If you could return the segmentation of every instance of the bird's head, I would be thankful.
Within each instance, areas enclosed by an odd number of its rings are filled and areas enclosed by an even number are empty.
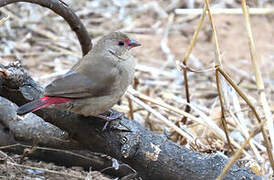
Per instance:
[[[140,43],[135,40],[129,38],[126,34],[119,32],[113,32],[105,36],[99,40],[96,46],[102,50],[105,51],[105,50],[114,54],[117,56],[121,56],[128,52],[130,49],[141,45]]]

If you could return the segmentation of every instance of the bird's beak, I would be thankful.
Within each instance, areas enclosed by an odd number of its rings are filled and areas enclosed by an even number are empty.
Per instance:
[[[130,40],[128,45],[130,49],[134,47],[141,46],[141,45],[138,41],[131,39]]]

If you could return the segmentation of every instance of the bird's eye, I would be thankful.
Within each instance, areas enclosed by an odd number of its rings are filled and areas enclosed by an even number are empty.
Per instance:
[[[118,45],[120,46],[124,46],[125,44],[125,42],[123,41],[119,41]]]

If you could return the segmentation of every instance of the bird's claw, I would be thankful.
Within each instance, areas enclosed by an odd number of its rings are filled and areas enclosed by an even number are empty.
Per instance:
[[[109,123],[109,122],[117,119],[125,115],[123,114],[125,113],[121,113],[117,111],[111,110],[109,110],[109,114],[107,115],[101,114],[96,117],[98,117],[106,121],[106,122],[102,130],[102,131],[106,130],[107,126]]]

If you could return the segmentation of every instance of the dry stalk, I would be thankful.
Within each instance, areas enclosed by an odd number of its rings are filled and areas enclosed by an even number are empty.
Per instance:
[[[199,33],[201,29],[202,25],[203,24],[206,13],[206,5],[203,10],[203,12],[200,18],[200,21],[197,28],[194,33],[191,41],[189,46],[183,59],[184,64],[186,64],[193,49],[195,43],[197,39]]]
[[[264,122],[261,122],[259,126],[252,131],[250,135],[244,142],[243,144],[242,142],[241,148],[235,153],[234,154],[230,161],[229,161],[223,169],[222,172],[216,180],[222,180],[228,171],[234,163],[239,157],[243,150],[247,145],[252,138],[257,134],[259,133],[259,129],[261,129],[266,121],[262,121]]]
[[[269,133],[271,142],[266,144],[268,150],[269,158],[273,170],[274,172],[274,164],[273,155],[271,149],[271,144],[273,150],[274,146],[274,130],[272,116],[270,108],[266,98],[265,90],[263,81],[260,69],[259,68],[258,61],[259,63],[259,57],[256,51],[255,44],[253,37],[248,10],[245,0],[242,0],[242,9],[245,20],[247,33],[248,35],[250,53],[251,57],[251,61],[254,71],[256,80],[257,88],[259,95],[259,99],[263,107],[263,112],[264,110],[265,117],[267,120],[267,126]],[[262,128],[262,131],[264,131],[264,128]],[[266,133],[265,131],[265,135],[267,135]]]
[[[217,35],[216,29],[214,24],[212,16],[210,7],[209,2],[209,0],[205,0],[206,6],[207,12],[208,10],[208,15],[210,23],[212,30],[214,41],[216,47],[217,57],[218,55],[217,61],[218,59],[218,64],[222,65],[220,64],[222,64],[222,59],[219,46]]]
[[[0,146],[0,150],[8,148],[15,147],[21,145],[18,143],[14,144],[4,146]]]
[[[212,10],[211,8],[211,13],[215,15],[217,14],[226,15],[235,15],[242,14],[242,9],[240,8],[213,8]],[[272,14],[274,13],[274,8],[250,8],[249,10],[249,14],[255,15],[259,15]],[[175,14],[178,15],[198,15],[203,13],[203,9],[175,9]]]
[[[221,119],[222,123],[225,133],[228,143],[229,146],[232,152],[234,152],[232,145],[230,141],[230,138],[229,137],[227,124],[225,118],[225,112],[224,103],[222,97],[221,89],[220,84],[219,74],[217,70],[215,72],[216,77],[216,81],[218,93],[218,95],[221,107]]]
[[[210,22],[212,30],[214,41],[216,47],[217,57],[217,64],[221,66],[222,64],[222,59],[219,46],[217,34],[215,26],[213,20],[210,7],[209,0],[205,0],[206,5],[206,9],[207,9]],[[220,81],[217,70],[216,73],[216,82],[218,90],[218,94],[221,106],[222,114],[222,118],[221,118],[224,129],[226,136],[228,144],[231,150],[233,151],[233,150],[229,136],[229,132],[228,131],[224,112],[225,112],[224,104],[222,100],[221,86]]]
[[[255,108],[249,100],[243,91],[240,90],[240,89],[234,81],[222,70],[220,66],[217,66],[216,68],[218,72],[220,72],[223,76],[236,91],[248,105],[254,114],[259,123],[263,122],[262,121],[257,112]],[[273,169],[273,155],[271,151],[270,142],[269,142],[267,134],[264,128],[262,127],[261,129],[264,139],[267,151],[268,156]]]
[[[185,88],[186,98],[187,102],[190,103],[190,97],[189,88],[187,74],[187,69],[182,70],[184,71]],[[185,109],[185,110],[188,114],[191,110],[190,106],[187,105]],[[186,123],[187,119],[185,116],[182,120],[184,124]],[[183,63],[186,67],[186,63],[184,62]]]
[[[203,12],[203,13],[200,18],[200,21],[197,28],[194,33],[190,44],[183,59],[183,65],[186,66],[187,64],[187,62],[192,51],[196,40],[197,40],[198,35],[201,29],[202,25],[203,24],[206,13],[206,7],[205,5]],[[184,72],[185,88],[187,102],[190,103],[190,98],[188,82],[187,71],[187,69],[183,69]],[[187,105],[185,110],[188,114],[189,113],[191,109],[190,106]],[[185,124],[187,119],[187,118],[185,117],[182,119]]]

